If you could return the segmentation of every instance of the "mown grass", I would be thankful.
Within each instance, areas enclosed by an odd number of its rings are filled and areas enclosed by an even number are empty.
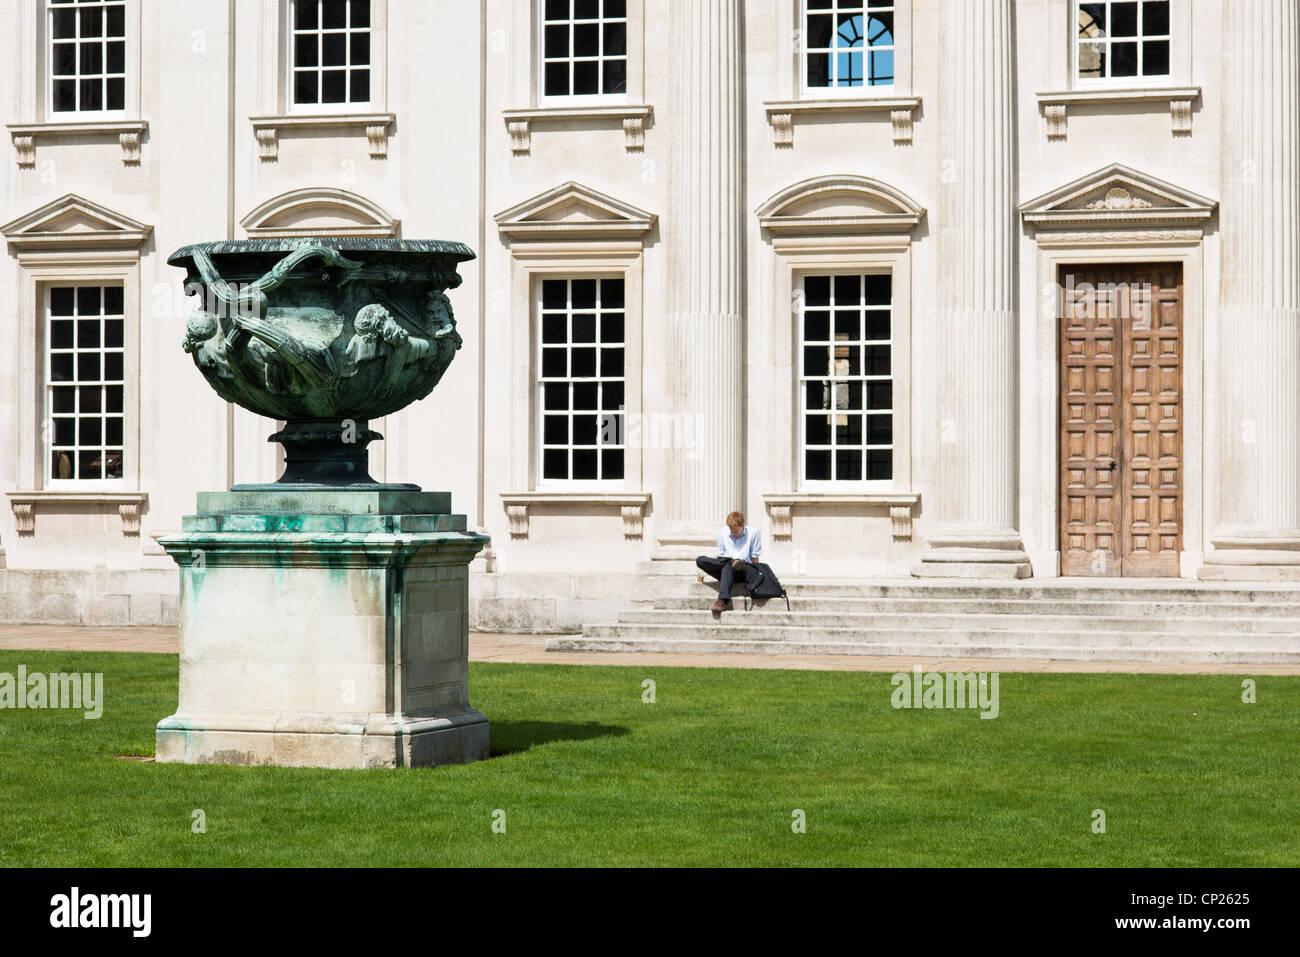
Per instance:
[[[889,674],[472,663],[471,699],[492,721],[492,759],[473,765],[391,772],[167,765],[122,760],[119,755],[152,753],[155,723],[176,709],[177,657],[168,654],[0,651],[0,670],[104,672],[106,703],[102,719],[85,721],[78,712],[0,710],[0,864],[8,866],[800,865],[1293,866],[1300,864],[1300,677],[1258,677],[1257,704],[1242,703],[1242,676],[1001,674],[999,718],[980,719],[976,710],[894,710]],[[642,702],[646,678],[656,681],[656,703]],[[791,829],[795,809],[806,814],[806,834]],[[204,811],[207,833],[192,833],[196,809]],[[1094,810],[1105,811],[1106,832],[1093,833]],[[505,811],[505,834],[491,828],[497,810]]]

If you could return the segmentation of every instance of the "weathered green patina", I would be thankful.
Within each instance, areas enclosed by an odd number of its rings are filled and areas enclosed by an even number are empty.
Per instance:
[[[368,419],[389,415],[428,395],[440,380],[462,343],[445,290],[459,286],[458,264],[475,256],[464,244],[443,241],[319,238],[208,242],[186,246],[173,253],[167,262],[187,269],[186,290],[203,298],[202,304],[187,320],[183,348],[219,396],[258,414],[285,421],[285,428],[270,437],[286,447],[286,469],[278,485],[380,487],[367,473],[366,445],[382,435],[368,428]]]

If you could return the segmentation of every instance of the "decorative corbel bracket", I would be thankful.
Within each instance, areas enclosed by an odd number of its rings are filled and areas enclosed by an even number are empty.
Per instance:
[[[530,508],[534,505],[592,507],[618,507],[622,521],[624,539],[629,540],[640,540],[643,535],[645,514],[650,501],[650,493],[552,492],[523,492],[519,493],[503,493],[501,497],[509,520],[509,532],[512,539],[528,540],[530,527]]]
[[[17,532],[25,536],[35,534],[35,506],[96,504],[107,506],[116,505],[121,522],[123,536],[138,537],[140,533],[141,511],[148,498],[147,492],[34,490],[8,492]]]

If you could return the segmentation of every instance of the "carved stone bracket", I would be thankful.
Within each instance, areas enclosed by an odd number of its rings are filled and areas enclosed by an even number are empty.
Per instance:
[[[21,535],[32,535],[35,529],[34,510],[34,503],[29,501],[11,501],[17,532]]]
[[[804,505],[854,507],[887,506],[890,512],[893,541],[910,541],[912,537],[912,520],[913,512],[920,499],[919,493],[875,493],[853,494],[803,492],[762,495],[768,514],[773,540],[790,540],[793,536],[793,513],[795,506]]]
[[[894,505],[889,507],[892,524],[892,536],[894,541],[904,542],[912,540],[912,505]]]
[[[100,122],[67,122],[24,124],[8,124],[16,154],[17,163],[20,168],[33,168],[35,163],[36,140],[64,136],[117,136],[124,165],[132,166],[139,165],[141,157],[141,136],[148,128],[147,121],[104,121]]]
[[[793,147],[794,121],[797,115],[812,119],[824,114],[856,112],[888,112],[891,123],[894,145],[905,145],[913,142],[913,121],[921,100],[915,97],[863,97],[859,98],[828,97],[819,99],[767,101],[764,105],[773,136],[773,144],[778,147]]]
[[[530,109],[517,109],[502,111],[509,136],[511,152],[517,155],[525,155],[531,152],[531,133],[534,124],[561,121],[585,122],[608,120],[620,120],[624,136],[624,145],[627,152],[638,152],[644,150],[646,121],[652,114],[652,107],[644,104],[619,104],[607,106],[542,107]]]
[[[124,131],[119,134],[119,142],[123,152],[123,164],[128,165],[139,165],[141,156],[140,151],[140,131]]]
[[[367,141],[368,153],[371,157],[381,159],[387,157],[387,140],[390,127],[395,119],[395,114],[389,113],[371,114],[323,114],[301,115],[297,114],[254,116],[250,118],[258,145],[258,156],[265,162],[278,162],[278,147],[280,135],[297,130],[318,129],[342,131],[363,129]]]
[[[140,529],[140,519],[141,503],[137,501],[119,503],[118,509],[122,525],[123,536],[138,536]]]
[[[506,510],[509,522],[509,533],[512,539],[527,539],[529,530],[528,504],[506,504]]]
[[[641,539],[643,534],[644,504],[621,505],[621,514],[624,525],[624,538],[629,539]]]
[[[1047,122],[1047,136],[1049,140],[1065,140],[1067,135],[1067,109],[1064,103],[1048,103],[1043,105],[1043,112]]]
[[[786,111],[782,112],[778,111],[769,114],[768,118],[773,132],[773,144],[778,147],[793,147],[793,113]]]
[[[913,136],[913,108],[891,110],[891,121],[893,129],[893,140],[896,145],[911,144]]]
[[[259,159],[266,161],[276,161],[278,157],[278,132],[274,126],[255,129],[255,136],[257,141]]]
[[[139,536],[141,511],[149,496],[146,492],[34,490],[8,492],[16,528],[20,535],[33,535],[35,531],[35,507],[39,504],[43,506],[96,504],[108,506],[116,505],[122,524],[123,536]]]
[[[1045,121],[1048,140],[1067,140],[1068,109],[1072,106],[1143,102],[1159,103],[1168,102],[1171,115],[1171,132],[1178,136],[1191,135],[1192,104],[1200,95],[1200,87],[1139,89],[1110,89],[1102,87],[1098,88],[1036,93]]]
[[[511,151],[516,154],[526,154],[530,152],[531,145],[530,124],[528,119],[507,121],[507,128],[511,141]]]
[[[645,513],[650,501],[650,493],[552,492],[520,492],[501,494],[509,522],[509,532],[512,539],[528,540],[530,527],[530,508],[535,505],[558,506],[618,507],[622,521],[624,538],[628,540],[640,540],[643,535]]]
[[[769,502],[768,509],[772,535],[775,540],[789,540],[792,536],[792,506],[788,503],[778,504]]]
[[[19,168],[30,168],[35,166],[35,154],[34,137],[29,134],[13,134],[13,141],[17,154],[17,160]]]

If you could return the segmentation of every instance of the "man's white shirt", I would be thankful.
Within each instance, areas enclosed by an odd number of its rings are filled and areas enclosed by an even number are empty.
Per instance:
[[[717,537],[718,558],[739,559],[748,562],[758,561],[761,551],[761,536],[758,530],[745,526],[739,538],[733,538],[729,528],[724,526]]]

